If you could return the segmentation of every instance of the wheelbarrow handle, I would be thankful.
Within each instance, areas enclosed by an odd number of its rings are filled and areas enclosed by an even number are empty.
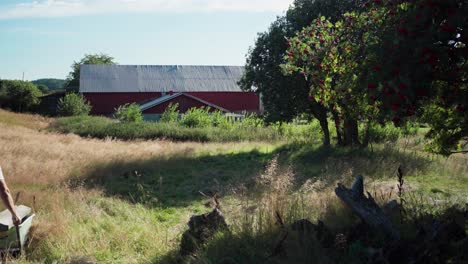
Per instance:
[[[22,253],[22,245],[21,241],[20,230],[19,231],[20,226],[19,225],[15,225],[17,238],[18,244],[18,246],[20,254]]]

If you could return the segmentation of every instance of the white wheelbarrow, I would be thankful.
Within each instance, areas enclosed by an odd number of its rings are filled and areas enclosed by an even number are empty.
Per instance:
[[[7,210],[0,212],[0,252],[2,256],[7,255],[11,255],[15,256],[21,253],[27,240],[29,231],[32,224],[33,217],[36,216],[32,212],[31,208],[23,205],[18,205],[16,208],[18,216],[22,219],[22,223],[17,227],[14,226],[11,213]]]

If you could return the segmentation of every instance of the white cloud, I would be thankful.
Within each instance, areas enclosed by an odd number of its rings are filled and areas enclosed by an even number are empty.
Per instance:
[[[41,17],[56,17],[77,16],[112,13],[132,13],[165,12],[202,12],[225,11],[260,12],[280,12],[287,9],[293,0],[38,0],[25,2],[18,4],[0,7],[0,19],[34,18]]]

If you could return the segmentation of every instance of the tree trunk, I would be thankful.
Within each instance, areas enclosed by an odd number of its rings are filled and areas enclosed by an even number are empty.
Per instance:
[[[340,146],[344,145],[343,138],[343,134],[338,113],[336,111],[332,111],[332,115],[334,120],[335,120],[335,125],[337,137],[337,144]]]
[[[328,125],[327,114],[327,109],[316,101],[312,99],[311,103],[312,113],[315,118],[319,121],[323,134],[323,145],[326,146],[330,146],[330,133]],[[305,84],[308,90],[310,88],[310,84],[306,79]]]
[[[320,126],[321,126],[324,137],[323,140],[323,145],[326,146],[330,146],[330,134],[328,126],[328,122],[326,118],[324,119],[319,120],[320,122]]]
[[[366,124],[365,129],[362,145],[362,147],[367,147],[369,145],[370,139],[370,122],[369,120]]]
[[[344,129],[344,141],[345,145],[349,146],[353,146],[360,145],[359,141],[358,126],[357,120],[353,119],[345,118]]]
[[[325,107],[316,102],[312,102],[312,112],[315,118],[317,118],[320,124],[323,134],[323,145],[326,146],[330,146],[330,134],[328,124],[327,115],[327,111]]]

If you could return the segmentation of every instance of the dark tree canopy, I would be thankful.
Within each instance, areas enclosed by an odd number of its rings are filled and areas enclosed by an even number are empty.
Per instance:
[[[261,93],[262,99],[266,113],[270,121],[283,120],[290,120],[299,113],[306,112],[309,107],[307,100],[302,100],[308,93],[308,89],[303,79],[290,76],[286,77],[282,75],[279,66],[283,61],[283,54],[287,47],[283,36],[288,34],[286,30],[286,22],[285,18],[278,18],[271,26],[268,32],[259,34],[254,48],[250,50],[246,65],[246,71],[240,83],[243,90],[248,90],[255,86],[257,92]]]
[[[464,0],[419,0],[411,1],[402,1],[404,6],[402,12],[395,8],[390,8],[389,12],[395,13],[395,28],[386,34],[393,42],[383,41],[381,67],[387,71],[382,70],[375,80],[385,87],[387,96],[381,98],[387,109],[394,108],[392,114],[397,121],[418,113],[422,114],[421,120],[429,125],[431,129],[426,136],[430,141],[427,146],[429,150],[444,154],[449,154],[454,150],[462,150],[468,139],[468,93],[467,65],[468,53],[468,2]],[[391,89],[392,84],[399,87]],[[397,100],[398,95],[404,99]]]

